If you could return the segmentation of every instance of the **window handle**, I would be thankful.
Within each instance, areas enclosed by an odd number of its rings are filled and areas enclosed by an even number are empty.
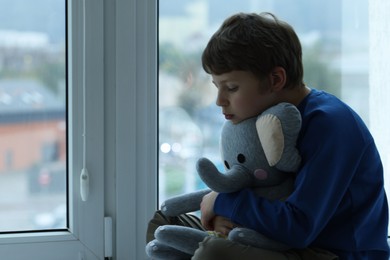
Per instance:
[[[89,174],[87,169],[85,168],[83,168],[81,172],[80,179],[80,193],[82,201],[84,201],[84,202],[88,200],[89,192]]]

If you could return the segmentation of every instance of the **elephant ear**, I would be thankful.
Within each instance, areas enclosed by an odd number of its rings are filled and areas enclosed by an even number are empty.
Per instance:
[[[284,135],[281,122],[279,118],[272,114],[266,114],[258,117],[256,123],[256,127],[259,138],[265,154],[267,160],[270,166],[275,166],[279,162],[282,157],[285,145],[284,142]]]

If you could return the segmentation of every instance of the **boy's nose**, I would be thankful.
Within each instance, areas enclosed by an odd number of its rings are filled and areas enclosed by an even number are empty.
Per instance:
[[[216,105],[222,107],[222,106],[226,106],[228,104],[228,100],[226,98],[225,99],[221,93],[218,93],[216,100]]]

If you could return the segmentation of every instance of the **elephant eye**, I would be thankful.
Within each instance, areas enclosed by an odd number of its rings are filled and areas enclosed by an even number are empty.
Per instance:
[[[229,169],[230,169],[230,165],[229,164],[225,159],[224,163],[226,168]]]
[[[237,160],[239,163],[244,163],[246,160],[245,156],[243,154],[239,154],[238,153]]]

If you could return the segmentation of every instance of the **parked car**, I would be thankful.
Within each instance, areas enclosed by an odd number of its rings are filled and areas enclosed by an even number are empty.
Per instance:
[[[38,164],[30,168],[28,175],[28,181],[29,189],[30,193],[51,192],[59,193],[61,192],[65,192],[67,187],[67,181],[66,166],[65,162],[55,161],[57,162],[53,162]]]

